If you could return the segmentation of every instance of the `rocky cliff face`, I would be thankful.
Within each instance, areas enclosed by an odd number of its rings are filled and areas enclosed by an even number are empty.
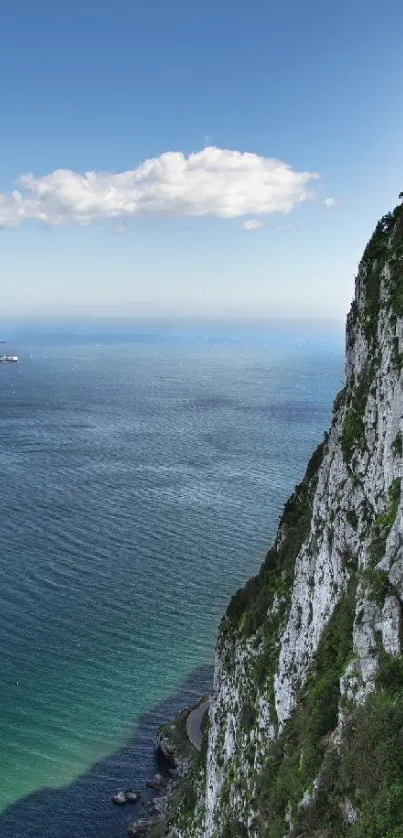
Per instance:
[[[403,586],[403,521],[401,496],[403,409],[403,205],[380,220],[361,261],[346,333],[346,384],[335,400],[331,429],[309,462],[305,478],[287,502],[274,546],[269,551],[258,575],[234,596],[223,619],[218,639],[206,759],[191,780],[194,797],[181,800],[175,820],[180,838],[282,838],[288,836],[395,838],[403,835],[403,647],[402,618]]]

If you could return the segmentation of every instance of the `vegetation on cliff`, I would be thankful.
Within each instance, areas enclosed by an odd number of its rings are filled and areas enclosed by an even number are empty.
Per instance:
[[[326,442],[322,442],[317,448],[310,460],[303,480],[295,489],[285,506],[279,525],[279,533],[274,546],[269,549],[258,575],[249,579],[245,586],[234,595],[227,609],[226,616],[230,626],[245,637],[249,637],[262,627],[269,636],[278,625],[273,626],[273,617],[268,614],[269,608],[275,597],[280,597],[283,603],[289,601],[294,575],[295,560],[301,547],[309,532],[312,514],[312,502],[316,487],[319,466],[322,460]]]
[[[285,506],[274,546],[268,551],[259,573],[233,596],[221,624],[207,763],[204,756],[208,739],[176,801],[177,813],[171,816],[181,838],[295,838],[403,838],[403,543],[401,501],[403,410],[403,203],[379,222],[366,248],[357,275],[356,296],[347,321],[347,373],[345,386],[336,398],[331,429],[312,456],[305,475]]]

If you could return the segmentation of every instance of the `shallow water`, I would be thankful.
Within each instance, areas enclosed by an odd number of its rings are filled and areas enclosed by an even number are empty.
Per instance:
[[[197,334],[179,330],[140,332],[123,341],[121,336],[63,339],[42,336],[13,343],[23,363],[0,368],[0,456],[2,483],[0,526],[0,560],[2,572],[0,631],[2,653],[0,739],[0,806],[3,811],[27,795],[49,788],[63,791],[40,795],[11,807],[0,820],[0,836],[58,838],[95,834],[101,838],[122,835],[123,814],[111,809],[105,787],[125,781],[144,782],[145,770],[151,770],[151,728],[143,715],[169,698],[196,669],[185,687],[194,696],[207,689],[218,622],[230,595],[257,569],[273,537],[283,502],[304,470],[309,455],[329,423],[331,403],[342,375],[342,337],[335,333],[271,329],[258,331],[207,328]],[[137,732],[150,754],[126,747]],[[97,805],[83,805],[83,789]]]

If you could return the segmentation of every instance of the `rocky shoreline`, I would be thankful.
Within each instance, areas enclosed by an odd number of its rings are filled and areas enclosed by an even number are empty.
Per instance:
[[[175,720],[160,727],[157,733],[155,743],[155,751],[157,762],[161,765],[164,772],[156,774],[146,784],[147,788],[152,788],[155,792],[155,796],[145,804],[146,813],[135,821],[128,829],[128,834],[133,838],[178,838],[178,831],[169,825],[176,807],[175,800],[179,798],[182,785],[190,773],[199,755],[199,751],[189,738],[187,731],[188,718],[192,712],[199,709],[203,702],[208,704],[207,697],[203,696],[197,704],[184,710]]]

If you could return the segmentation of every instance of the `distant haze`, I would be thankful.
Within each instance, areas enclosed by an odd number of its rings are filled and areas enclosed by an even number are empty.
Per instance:
[[[341,346],[344,341],[345,319],[289,317],[266,318],[258,317],[217,317],[197,317],[177,316],[126,318],[86,317],[75,319],[50,317],[46,319],[27,317],[10,318],[4,317],[0,318],[0,339],[18,346],[18,342],[49,342],[53,339],[57,342],[97,341],[101,343],[113,341],[140,342],[158,339],[163,335],[176,341],[189,338],[215,340],[241,340],[247,335],[249,340],[254,336],[259,342],[278,337],[282,340],[288,334],[293,340],[298,336],[303,342],[317,339],[321,337],[328,343],[335,342]]]

